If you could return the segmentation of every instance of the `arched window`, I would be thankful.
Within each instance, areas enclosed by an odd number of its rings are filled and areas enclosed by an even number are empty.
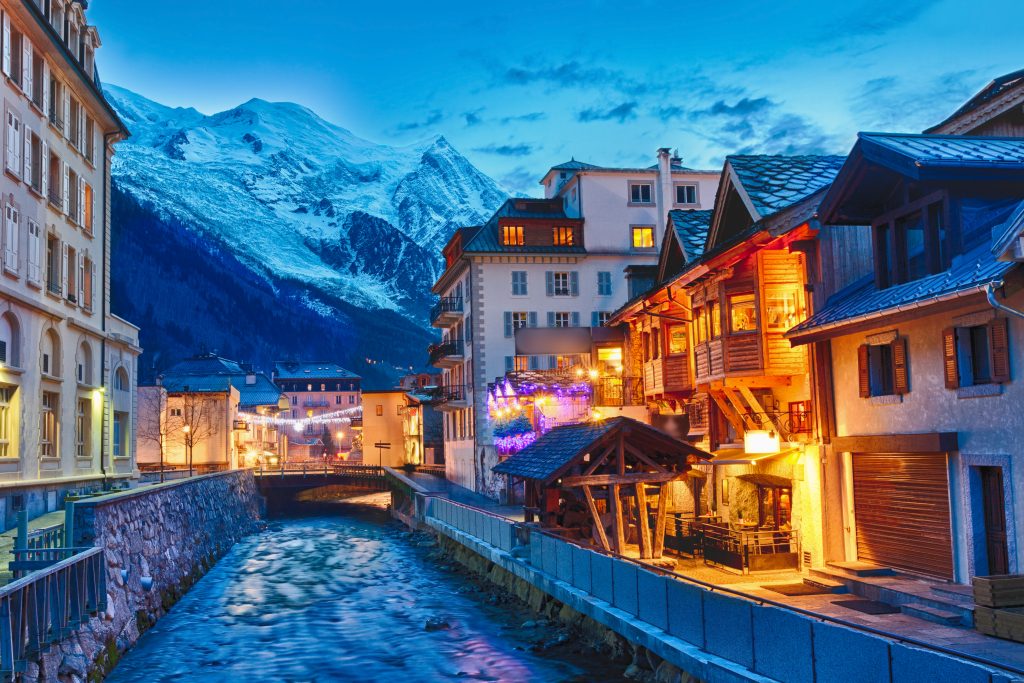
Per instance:
[[[124,367],[119,367],[116,371],[114,377],[114,389],[120,391],[129,391],[130,387],[130,380],[127,372]]]
[[[0,363],[13,367],[21,367],[20,346],[21,348],[20,327],[17,319],[12,312],[6,312],[0,318]]]
[[[79,348],[76,366],[76,376],[78,383],[86,385],[93,385],[93,374],[92,349],[87,341],[83,341],[80,345]]]
[[[57,377],[61,376],[60,338],[56,331],[51,328],[43,333],[41,344],[41,369],[43,374]]]

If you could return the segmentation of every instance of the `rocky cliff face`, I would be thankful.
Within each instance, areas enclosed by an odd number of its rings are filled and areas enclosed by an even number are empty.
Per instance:
[[[134,135],[118,146],[113,162],[113,311],[143,326],[144,375],[201,345],[244,360],[266,362],[277,356],[334,358],[358,371],[385,376],[424,362],[423,346],[428,339],[429,286],[441,271],[440,249],[457,227],[482,222],[507,195],[456,151],[442,136],[409,147],[392,147],[363,140],[298,105],[255,100],[209,117],[191,109],[166,107],[124,89],[108,86],[107,95]],[[289,326],[287,336],[275,325]]]

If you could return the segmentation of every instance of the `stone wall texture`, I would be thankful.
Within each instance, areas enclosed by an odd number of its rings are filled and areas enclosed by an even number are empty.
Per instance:
[[[24,681],[100,681],[124,652],[192,586],[237,541],[261,528],[262,503],[251,471],[243,470],[206,475],[76,502],[74,534],[77,546],[103,546],[107,564],[107,612],[82,625],[79,630],[54,647],[23,675]]]

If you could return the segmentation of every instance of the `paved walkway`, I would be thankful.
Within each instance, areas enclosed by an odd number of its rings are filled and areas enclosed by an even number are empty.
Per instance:
[[[801,583],[808,573],[795,571],[740,574],[704,564],[702,559],[674,555],[669,558],[675,562],[675,572],[682,580],[689,578],[737,591],[756,601],[768,601],[854,624],[886,632],[897,638],[909,638],[954,651],[983,658],[1024,670],[1024,644],[987,636],[971,628],[939,624],[903,613],[870,615],[834,603],[846,600],[863,599],[852,593],[789,596],[770,590],[765,586]],[[423,490],[516,521],[523,521],[524,515],[521,506],[503,506],[490,499],[436,476],[421,473],[401,474]],[[932,588],[938,584],[906,575],[896,575],[861,580],[913,595],[935,598]],[[961,595],[960,603],[973,607],[973,603],[964,587],[941,585],[949,591]]]

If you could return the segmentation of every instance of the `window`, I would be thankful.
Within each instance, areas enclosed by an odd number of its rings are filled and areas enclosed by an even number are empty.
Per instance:
[[[710,339],[716,339],[722,336],[721,323],[721,306],[719,301],[715,300],[708,303],[708,316],[710,335]]]
[[[357,398],[353,395],[349,395],[348,400],[349,404],[351,405],[355,403],[355,398]]]
[[[376,407],[376,415],[379,416],[383,416],[383,405],[381,404],[377,404]]]
[[[80,398],[77,403],[76,418],[76,457],[81,458],[91,458],[90,449],[91,400]]]
[[[574,227],[553,227],[553,245],[558,246],[572,246],[575,244],[574,237]]]
[[[630,197],[629,203],[634,204],[649,204],[653,203],[652,196],[652,183],[630,183],[629,187]]]
[[[47,167],[47,174],[46,193],[51,204],[56,207],[61,207],[63,199],[62,188],[62,180],[63,174],[61,161],[57,155],[52,151],[50,151]]]
[[[528,312],[514,312],[511,314],[512,318],[512,324],[513,330],[527,327],[528,323]]]
[[[31,101],[41,110],[44,105],[44,93],[48,84],[45,81],[45,62],[40,52],[34,50],[32,62],[32,90],[30,96]]]
[[[612,293],[612,285],[611,272],[601,271],[603,272],[598,272],[598,295],[603,296],[610,296]]]
[[[754,293],[733,294],[728,297],[730,328],[729,330],[731,334],[753,332],[757,330],[757,318],[754,297]]]
[[[635,249],[653,249],[655,245],[654,242],[654,230],[653,226],[632,226],[632,247]]]
[[[802,318],[799,293],[795,290],[775,290],[769,289],[765,295],[766,315],[767,319],[766,324],[768,330],[784,331],[788,330],[798,323]]]
[[[692,205],[697,203],[697,186],[693,184],[676,184],[675,189],[676,194],[675,203],[679,205]]]
[[[907,360],[906,337],[895,337],[890,343],[865,344],[858,348],[859,395],[863,398],[904,394],[909,392],[909,373]]]
[[[335,404],[337,405],[341,405],[342,403],[342,396],[340,395],[336,395],[335,398]]]
[[[570,296],[570,274],[567,272],[553,272],[554,290],[554,296]]]
[[[945,223],[945,198],[940,194],[932,194],[886,215],[877,220],[873,226],[874,251],[876,267],[876,284],[880,290],[896,284],[912,281],[944,271],[948,266]]]
[[[170,417],[174,417],[178,418],[182,417],[182,408],[170,408],[169,413]]]
[[[47,261],[47,288],[49,292],[58,296],[62,293],[61,268],[61,248],[59,239],[53,235],[47,235],[47,251],[46,255]]]
[[[44,164],[45,159],[42,139],[35,133],[26,127],[25,132],[26,139],[25,152],[25,165],[26,169],[25,180],[37,193],[44,194],[44,181],[47,171]]]
[[[14,391],[13,387],[6,386],[0,388],[0,458],[14,457],[16,454],[12,452],[11,443],[12,424],[11,423],[13,412],[11,406]]]
[[[26,85],[24,75],[24,39],[23,34],[12,25],[8,24],[9,17],[5,19],[5,41],[9,41],[9,45],[5,45],[5,62],[9,61],[5,66],[9,65],[10,69],[9,74],[12,80],[24,89]]]
[[[59,130],[63,131],[64,127],[64,86],[56,76],[51,73],[49,87],[50,91],[49,102],[49,110],[48,114],[50,122]]]
[[[513,370],[518,373],[519,372],[526,372],[528,369],[528,356],[515,356],[513,360]]]
[[[68,245],[66,248],[67,274],[66,278],[67,282],[66,295],[66,299],[70,302],[77,302],[78,273],[77,262],[77,251]]]
[[[512,271],[512,295],[517,296],[526,296],[528,292],[527,283],[527,271]]]
[[[56,457],[58,452],[58,431],[57,412],[59,408],[59,394],[52,392],[43,392],[42,397],[40,452],[40,457]]]
[[[18,267],[19,231],[20,217],[19,212],[12,204],[6,204],[4,220],[3,245],[3,250],[4,254],[3,263],[5,270],[13,273],[17,273]]]
[[[593,313],[593,326],[597,327],[601,327],[606,325],[611,318],[612,312],[608,311],[598,311]]]
[[[95,123],[91,117],[86,117],[85,129],[84,133],[85,137],[84,151],[83,152],[85,157],[90,164],[95,165]]]
[[[70,114],[67,128],[68,134],[68,139],[72,146],[80,150],[82,149],[81,140],[82,133],[81,118],[82,107],[77,98],[71,96],[69,110]]]
[[[117,458],[130,456],[130,452],[128,440],[129,436],[128,421],[128,414],[124,412],[114,412],[113,421],[113,457]]]
[[[788,408],[790,427],[790,431],[794,433],[811,433],[811,420],[812,416],[811,407],[811,401],[805,400],[806,401],[789,402]]]
[[[23,142],[21,121],[12,111],[8,110],[7,115],[7,140],[6,169],[17,176],[21,177],[22,169],[22,154]]]
[[[696,343],[700,344],[706,342],[708,338],[708,310],[706,306],[702,306],[694,309],[695,331]]]
[[[85,232],[89,234],[93,234],[93,192],[91,186],[83,181],[81,192],[81,202],[82,226]]]
[[[524,230],[523,226],[502,226],[502,244],[506,246],[524,246]]]
[[[124,367],[119,367],[114,374],[114,387],[116,391],[130,391],[130,380],[127,372]]]
[[[999,384],[1009,381],[1009,357],[1007,320],[1003,318],[996,318],[985,324],[948,328],[943,333],[944,366],[946,387],[950,389],[989,384]]]
[[[325,383],[321,383],[320,386],[320,391],[322,392],[326,391],[326,385]]]
[[[687,330],[685,325],[673,325],[668,328],[668,355],[681,355],[687,353],[688,341],[688,337]]]
[[[553,317],[554,322],[553,327],[570,327],[571,323],[571,314],[568,312],[554,312]]]
[[[82,271],[81,275],[82,281],[82,300],[79,304],[87,310],[93,310],[93,292],[95,276],[95,265],[93,261],[87,257],[82,260]]]
[[[65,213],[72,222],[79,223],[81,218],[80,209],[79,176],[75,171],[65,166],[66,187],[64,193],[66,200],[64,204]]]
[[[292,395],[291,400],[292,405],[297,405],[297,396],[293,396]]]

